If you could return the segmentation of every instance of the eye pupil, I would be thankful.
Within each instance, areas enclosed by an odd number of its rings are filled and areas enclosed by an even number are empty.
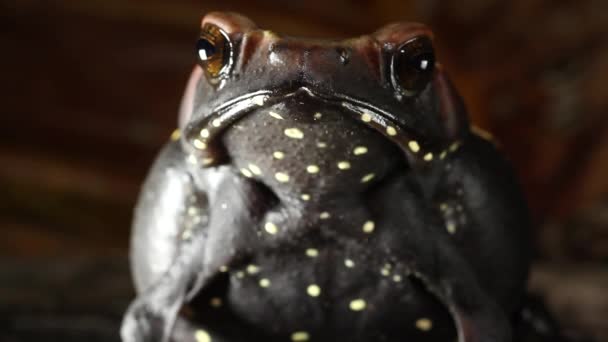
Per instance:
[[[206,61],[213,57],[213,56],[216,52],[216,48],[215,47],[209,40],[203,38],[198,40],[197,47],[198,55],[201,61]]]
[[[424,37],[421,37],[410,40],[401,46],[393,58],[393,78],[396,88],[409,95],[415,94],[423,90],[429,82],[433,73],[435,61],[432,44],[428,38]]]

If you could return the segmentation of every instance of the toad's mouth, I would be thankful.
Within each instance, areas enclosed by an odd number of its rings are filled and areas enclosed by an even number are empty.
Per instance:
[[[429,139],[426,139],[413,129],[399,123],[395,115],[369,103],[344,95],[327,95],[317,94],[306,87],[301,87],[295,91],[287,92],[280,92],[263,90],[251,93],[238,97],[219,106],[213,110],[211,114],[189,124],[185,129],[182,139],[195,155],[199,157],[192,162],[199,162],[205,167],[220,165],[227,159],[219,138],[225,130],[241,118],[259,107],[271,105],[283,101],[288,98],[298,96],[307,96],[330,105],[337,105],[346,109],[345,111],[363,124],[379,132],[398,147],[403,153],[408,163],[414,168],[422,168],[437,157],[446,153],[428,144]]]

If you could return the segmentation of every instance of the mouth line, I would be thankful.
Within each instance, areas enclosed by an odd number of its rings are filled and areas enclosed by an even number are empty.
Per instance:
[[[366,102],[342,94],[326,95],[316,93],[307,87],[300,87],[294,91],[282,92],[263,90],[246,94],[235,98],[215,108],[210,115],[188,125],[182,138],[191,152],[199,157],[193,163],[201,161],[202,167],[209,167],[221,164],[226,158],[225,153],[218,139],[225,130],[254,109],[284,101],[287,98],[303,94],[346,109],[356,120],[380,133],[386,138],[396,144],[404,154],[407,161],[413,168],[423,168],[439,156],[439,152],[424,144],[425,139],[411,129],[399,123],[393,114]]]

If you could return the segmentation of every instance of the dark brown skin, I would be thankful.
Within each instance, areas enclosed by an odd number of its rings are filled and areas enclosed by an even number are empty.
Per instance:
[[[512,320],[521,306],[529,262],[528,214],[512,170],[488,140],[470,130],[464,106],[435,58],[423,59],[422,78],[412,78],[416,71],[402,65],[419,67],[420,53],[432,53],[432,34],[421,24],[405,23],[389,25],[371,35],[344,41],[329,42],[282,37],[258,28],[247,19],[234,14],[212,13],[203,18],[203,37],[217,38],[212,55],[224,47],[222,59],[203,59],[193,73],[180,111],[180,137],[175,136],[161,152],[144,186],[136,212],[132,245],[132,261],[138,296],[127,312],[121,333],[124,341],[296,341],[512,341]],[[402,63],[413,59],[417,64]]]

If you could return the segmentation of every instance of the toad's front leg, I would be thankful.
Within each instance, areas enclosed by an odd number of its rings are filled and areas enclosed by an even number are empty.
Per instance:
[[[181,308],[216,278],[223,268],[227,267],[245,257],[246,252],[256,240],[254,227],[267,206],[272,204],[272,197],[262,189],[260,185],[229,172],[221,177],[221,183],[213,187],[219,190],[209,196],[209,224],[193,234],[188,242],[182,243],[173,262],[167,271],[141,293],[131,305],[124,319],[121,334],[124,342],[136,342],[169,341],[173,329]]]

